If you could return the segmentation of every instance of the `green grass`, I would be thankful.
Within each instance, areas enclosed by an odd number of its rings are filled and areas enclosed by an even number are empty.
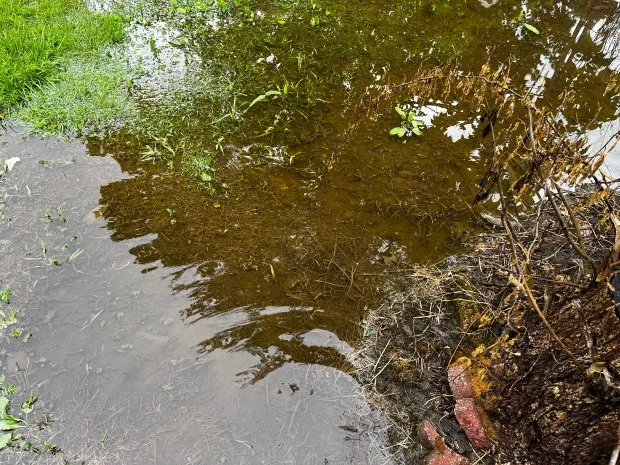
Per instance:
[[[94,12],[87,9],[85,2],[78,0],[6,0],[0,3],[0,112],[7,111],[28,99],[29,95],[66,71],[66,65],[70,60],[98,53],[104,46],[120,42],[123,37],[125,20],[121,15],[103,12]]]
[[[127,94],[132,83],[128,77],[128,69],[122,60],[115,59],[115,54],[97,56],[93,55],[74,59],[67,64],[64,70],[56,74],[29,94],[27,104],[17,111],[16,115],[38,131],[47,134],[102,135],[109,131],[123,126],[137,117],[137,109]]]

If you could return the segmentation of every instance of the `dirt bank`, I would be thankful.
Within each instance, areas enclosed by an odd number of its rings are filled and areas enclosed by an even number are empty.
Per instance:
[[[415,435],[415,426],[424,419],[430,419],[451,448],[467,456],[472,463],[551,464],[607,464],[618,441],[620,386],[620,322],[615,311],[612,288],[617,257],[614,222],[617,198],[606,190],[590,188],[565,196],[567,203],[557,212],[548,200],[534,204],[523,216],[510,218],[510,234],[488,216],[489,232],[472,240],[470,254],[452,257],[436,268],[422,267],[412,270],[405,281],[396,282],[386,304],[368,318],[366,333],[369,344],[364,353],[373,362],[366,375],[370,389],[398,427],[394,429],[394,447],[410,460],[421,460],[425,453]],[[489,446],[478,450],[470,445],[453,413],[455,400],[448,384],[447,367],[464,362],[475,402],[481,411]],[[578,227],[581,249],[572,246],[577,236],[573,230],[563,230],[567,223]],[[528,276],[525,287],[515,279],[519,267]],[[515,260],[514,249],[521,260]]]

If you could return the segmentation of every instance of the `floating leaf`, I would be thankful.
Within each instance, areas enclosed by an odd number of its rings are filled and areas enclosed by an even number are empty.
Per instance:
[[[13,168],[16,163],[20,161],[20,158],[18,157],[11,157],[5,161],[5,172],[10,172]]]
[[[16,418],[9,414],[8,415],[7,409],[9,402],[8,398],[4,397],[0,397],[0,431],[8,431],[13,430],[20,427],[19,423],[21,420]]]
[[[24,413],[29,413],[33,410],[33,406],[36,402],[38,398],[38,397],[34,395],[35,394],[31,392],[27,400],[22,403],[22,407],[21,408]]]
[[[0,435],[0,450],[1,450],[6,447],[11,443],[12,439],[12,435],[11,433],[8,433]]]
[[[396,127],[389,131],[390,136],[391,135],[395,135],[399,137],[403,137],[406,133],[406,129],[405,129],[402,127]]]
[[[535,27],[529,24],[524,22],[525,23],[522,23],[525,28],[531,32],[537,35],[540,35],[540,31]]]

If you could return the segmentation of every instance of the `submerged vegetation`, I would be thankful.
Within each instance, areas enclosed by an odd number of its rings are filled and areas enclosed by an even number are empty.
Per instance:
[[[404,77],[410,61],[426,60],[434,64],[450,58],[470,60],[476,49],[461,46],[479,36],[492,36],[502,21],[513,16],[520,27],[533,13],[525,7],[488,10],[485,29],[466,18],[474,10],[471,6],[434,3],[418,8],[414,3],[395,6],[386,16],[383,5],[366,5],[364,17],[355,16],[350,8],[333,1],[284,0],[265,5],[248,0],[137,2],[127,5],[112,1],[105,10],[93,11],[83,1],[51,0],[32,2],[12,0],[0,11],[3,30],[0,40],[0,62],[11,63],[0,77],[0,100],[4,113],[25,120],[38,132],[63,135],[111,135],[122,138],[131,133],[142,147],[143,160],[161,162],[169,169],[191,166],[195,157],[202,158],[202,146],[242,146],[257,142],[270,147],[283,147],[302,166],[320,167],[329,163],[330,150],[318,149],[341,127],[322,124],[326,120],[334,120],[343,108],[351,108],[370,82],[379,80],[380,84]],[[415,111],[409,111],[391,134],[401,137],[420,134],[423,126]],[[453,26],[441,31],[434,30],[434,23],[449,19]],[[418,26],[413,32],[400,29],[414,18]],[[378,15],[384,17],[380,28],[366,19]],[[190,178],[204,184],[203,176]],[[230,155],[221,151],[222,162]],[[213,159],[214,169],[220,162],[217,157]]]
[[[19,385],[10,383],[4,373],[0,378],[0,454],[4,448],[13,448],[25,452],[32,452],[38,455],[48,452],[55,453],[59,451],[58,447],[46,440],[37,445],[32,445],[39,440],[33,438],[37,435],[32,432],[43,428],[44,424],[39,420],[32,422],[28,422],[28,415],[32,413],[38,398],[33,392],[25,395]],[[0,341],[4,340],[3,344],[5,348],[7,338],[17,340],[24,334],[24,329],[17,327],[20,317],[19,312],[12,307],[11,299],[15,294],[10,288],[0,289]],[[10,408],[15,411],[21,400],[21,412],[25,417],[21,418],[9,412]],[[30,333],[26,333],[21,342],[25,344],[30,338]],[[7,349],[3,348],[0,354],[4,354]],[[27,367],[18,367],[19,370]]]

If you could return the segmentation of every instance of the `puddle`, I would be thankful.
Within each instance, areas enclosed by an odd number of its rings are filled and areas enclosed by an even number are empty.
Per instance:
[[[35,138],[21,139],[21,134],[8,132],[3,138],[2,155],[21,158],[3,182],[6,204],[3,211],[3,239],[11,253],[2,254],[2,281],[17,293],[14,302],[21,315],[20,324],[34,334],[26,345],[14,341],[10,347],[23,347],[6,360],[7,372],[19,380],[25,391],[35,391],[41,397],[39,408],[51,411],[57,420],[51,440],[66,445],[65,453],[97,463],[385,463],[386,422],[365,402],[356,380],[339,369],[351,348],[321,328],[297,336],[290,354],[276,344],[248,344],[259,327],[270,326],[275,338],[291,329],[299,330],[305,325],[287,321],[301,318],[314,328],[313,316],[320,310],[285,306],[239,307],[209,318],[189,316],[192,301],[191,290],[172,290],[189,271],[177,265],[143,266],[128,249],[148,247],[158,237],[157,232],[119,241],[109,234],[104,212],[113,207],[113,200],[99,197],[108,182],[127,182],[136,178],[123,173],[113,158],[87,155],[100,147]],[[210,281],[227,274],[223,262],[202,263],[194,272]],[[74,260],[67,260],[76,250],[82,251]],[[13,374],[17,362],[21,370]],[[65,249],[67,236],[72,243]],[[43,257],[41,242],[47,250]]]
[[[600,97],[614,68],[609,40],[578,32],[595,26],[602,32],[604,11],[568,5],[536,8],[528,19],[544,31],[539,39],[511,25],[522,3],[479,2],[412,5],[340,3],[251,5],[215,23],[203,15],[158,20],[131,32],[132,58],[147,70],[136,82],[141,110],[156,113],[164,92],[184,92],[183,103],[164,119],[170,143],[188,153],[214,156],[215,193],[200,187],[176,168],[174,160],[160,163],[145,161],[146,142],[123,133],[102,141],[64,142],[47,138],[24,138],[20,127],[8,128],[0,137],[0,159],[20,158],[2,180],[0,280],[15,291],[14,305],[21,313],[20,326],[33,333],[29,342],[7,341],[5,369],[23,387],[40,395],[39,407],[54,414],[51,437],[70,456],[96,463],[233,464],[388,464],[388,421],[368,404],[355,377],[355,353],[365,312],[387,294],[385,274],[403,273],[413,263],[436,262],[460,249],[462,240],[482,229],[470,207],[486,164],[479,110],[462,102],[420,101],[409,95],[396,103],[417,111],[424,126],[420,137],[390,138],[387,132],[401,121],[391,102],[378,109],[376,118],[363,118],[354,110],[366,91],[379,92],[385,84],[410,77],[421,60],[443,64],[457,46],[470,69],[480,69],[491,46],[494,67],[512,62],[513,82],[528,83],[540,90],[539,103],[556,98],[568,85],[577,92],[572,116],[588,117],[596,101],[602,137],[617,127],[615,96]],[[30,457],[23,453],[17,459],[29,464]],[[17,360],[21,370],[11,374]]]

